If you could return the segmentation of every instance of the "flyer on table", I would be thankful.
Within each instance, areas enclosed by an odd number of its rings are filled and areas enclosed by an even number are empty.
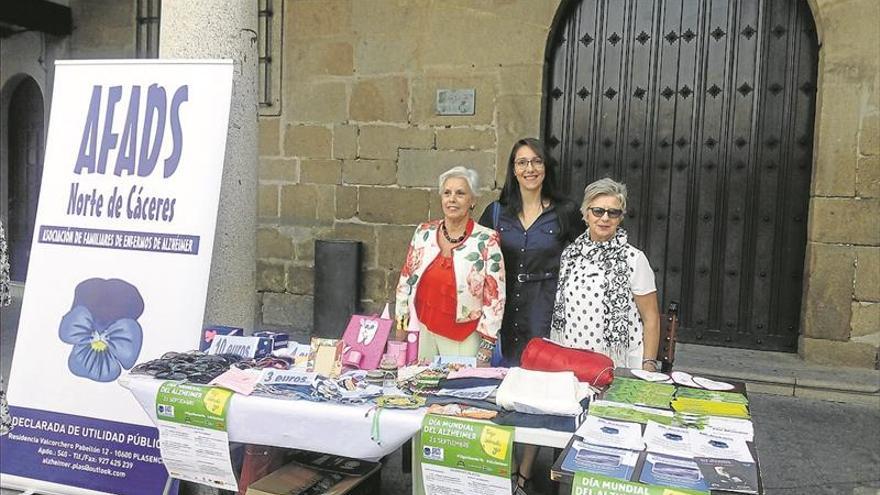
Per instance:
[[[161,452],[164,463],[173,478],[199,483],[227,490],[237,491],[238,487],[230,456],[228,435],[226,431],[228,404],[234,392],[225,389],[184,383],[166,382],[159,389],[156,400],[156,412],[161,443]]]
[[[498,495],[511,493],[511,469],[514,428],[452,417],[427,414],[423,420],[421,436],[421,448],[422,476],[426,495],[440,494],[445,495]]]
[[[709,495],[709,491],[696,490],[664,486],[648,485],[640,483],[621,480],[590,473],[577,472],[574,476],[571,493],[573,495]]]
[[[41,188],[8,393],[14,429],[0,440],[2,485],[58,493],[112,493],[138,495],[160,492],[168,475],[159,456],[157,431],[142,408],[116,380],[136,363],[159,357],[164,351],[196,349],[203,320],[219,199],[232,83],[232,61],[65,61],[56,63]]]

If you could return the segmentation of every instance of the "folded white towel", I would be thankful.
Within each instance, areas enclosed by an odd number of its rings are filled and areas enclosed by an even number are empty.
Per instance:
[[[551,372],[535,371],[514,367],[509,370],[497,391],[496,403],[505,409],[534,414],[571,415],[579,415],[583,410],[580,404],[581,400],[592,392],[588,384],[579,382],[573,372],[568,371],[560,372]]]

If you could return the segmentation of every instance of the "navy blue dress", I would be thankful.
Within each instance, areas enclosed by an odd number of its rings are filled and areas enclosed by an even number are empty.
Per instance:
[[[560,255],[571,239],[583,232],[583,222],[573,205],[558,209],[553,205],[547,207],[526,231],[518,217],[512,216],[502,206],[498,219],[497,225],[493,225],[493,204],[489,204],[478,222],[499,232],[506,271],[506,300],[503,321],[499,335],[506,366],[519,366],[522,352],[529,340],[535,337],[547,337],[549,333],[559,270]],[[568,232],[564,239],[560,238],[559,210],[564,215],[569,215],[569,224],[574,232]]]

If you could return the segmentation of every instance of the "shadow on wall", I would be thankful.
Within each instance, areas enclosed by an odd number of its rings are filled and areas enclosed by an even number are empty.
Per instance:
[[[10,305],[0,309],[0,371],[6,382],[8,383],[12,363],[12,359],[21,309],[22,298],[24,287],[22,284],[13,282],[10,285],[12,300]]]

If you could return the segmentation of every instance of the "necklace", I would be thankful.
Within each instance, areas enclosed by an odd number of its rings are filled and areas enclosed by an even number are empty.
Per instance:
[[[441,231],[444,237],[449,243],[453,244],[457,244],[462,242],[465,238],[467,234],[467,229],[463,232],[461,236],[456,238],[452,238],[449,234],[444,219],[441,223]]]

